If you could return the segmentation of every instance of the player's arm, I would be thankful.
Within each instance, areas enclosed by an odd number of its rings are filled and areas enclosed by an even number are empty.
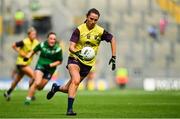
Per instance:
[[[56,67],[61,64],[62,64],[62,61],[56,60],[58,61],[55,61],[49,64],[44,64],[43,66],[47,69],[54,67]]]
[[[84,58],[81,54],[81,50],[77,50],[76,47],[76,43],[71,41],[70,42],[69,51],[77,56],[81,59],[83,60]]]
[[[28,58],[31,58],[36,52],[33,50],[31,52],[30,51],[26,57]]]
[[[114,37],[112,37],[110,44],[111,42],[111,48],[112,56],[116,56],[116,41]]]
[[[41,43],[39,43],[27,56],[29,59],[31,57],[36,53],[41,50]]]
[[[55,67],[61,64],[62,64],[63,58],[62,48],[56,55],[56,61],[53,62],[48,65],[51,67]]]
[[[80,32],[78,28],[76,28],[72,34],[70,41],[69,51],[77,56],[81,59],[83,60],[84,59],[82,55],[81,54],[81,50],[77,50],[76,47],[76,45],[80,38],[79,39],[80,35]]]
[[[55,55],[55,60],[54,58],[55,61],[49,64],[45,64],[44,67],[48,69],[49,68],[53,67],[57,67],[58,65],[62,64],[63,58],[62,49],[61,48],[57,49],[59,50]]]
[[[22,41],[17,42],[13,43],[12,48],[17,52],[23,57],[25,57],[27,55],[22,49],[21,51],[21,47],[25,46],[24,45],[24,42]]]
[[[110,44],[111,42],[111,48],[112,56],[110,60],[109,61],[109,65],[112,64],[112,70],[115,70],[116,68],[116,42],[114,37],[112,37]]]
[[[76,44],[79,40],[80,33],[79,29],[75,29],[72,34],[70,40],[69,51],[72,53],[76,53],[77,52],[76,45]]]
[[[111,42],[111,48],[112,56],[110,60],[109,61],[109,65],[112,64],[112,70],[115,70],[116,68],[116,41],[114,37],[112,37],[110,44]]]
[[[111,50],[112,56],[110,60],[109,61],[109,65],[112,64],[112,70],[115,70],[116,66],[116,41],[112,34],[111,34],[104,30],[103,35],[102,33],[101,39],[106,41],[109,42],[110,42],[111,46]]]
[[[37,51],[39,51],[41,47],[39,43],[34,49],[25,56],[24,57],[24,61],[28,61],[30,57],[31,58]]]
[[[25,56],[23,60],[26,61],[28,61],[35,53],[36,52],[32,51],[30,52]]]
[[[73,53],[77,52],[76,45],[76,43],[71,41],[70,40],[69,50],[72,54]]]
[[[60,61],[56,61],[54,62],[49,64],[50,67],[55,67],[63,63]]]

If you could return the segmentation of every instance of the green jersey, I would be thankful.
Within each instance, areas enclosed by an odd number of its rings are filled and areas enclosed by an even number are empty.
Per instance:
[[[43,41],[45,42],[42,42],[39,44],[34,48],[34,52],[36,52],[40,51],[40,55],[37,63],[36,68],[41,69],[45,69],[44,65],[47,65],[56,61],[61,61],[63,60],[62,51],[61,47],[60,47],[59,43],[57,43],[52,47],[49,46],[47,41]],[[47,70],[51,73],[55,73],[54,72],[56,68],[57,67],[54,67],[50,68],[45,70]]]

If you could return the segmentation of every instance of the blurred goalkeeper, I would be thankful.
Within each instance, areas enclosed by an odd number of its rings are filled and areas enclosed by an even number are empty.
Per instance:
[[[67,111],[66,115],[76,115],[76,114],[73,110],[73,104],[76,94],[79,85],[82,80],[87,76],[95,62],[95,58],[89,61],[84,60],[83,56],[81,53],[82,48],[86,46],[92,47],[94,49],[96,56],[101,41],[105,41],[110,43],[111,44],[111,48],[112,56],[110,59],[109,64],[113,65],[112,66],[112,70],[115,70],[116,66],[116,47],[115,38],[109,33],[101,27],[100,26],[96,24],[100,16],[100,14],[98,10],[94,8],[92,8],[87,13],[85,22],[76,28],[72,34],[71,38],[70,39],[70,44],[69,49],[70,53],[68,61],[67,68],[69,70],[70,78],[66,85],[62,86],[58,86],[55,82],[52,86],[51,90],[49,91],[47,95],[47,99],[51,99],[56,92],[58,91],[66,93],[68,93],[68,104]]]
[[[29,28],[27,33],[28,37],[23,40],[13,43],[13,45],[12,46],[15,51],[18,52],[17,60],[16,61],[16,67],[13,71],[13,76],[12,78],[14,79],[12,83],[11,84],[10,88],[4,93],[4,96],[7,101],[9,101],[11,97],[11,94],[14,89],[22,78],[23,78],[25,74],[26,75],[29,77],[30,77],[29,83],[29,87],[31,86],[34,81],[34,72],[32,68],[31,69],[30,65],[32,61],[32,57],[27,61],[25,61],[23,60],[26,55],[33,50],[34,47],[39,43],[37,39],[37,34],[36,30],[32,27]]]
[[[60,46],[59,41],[58,43],[56,39],[56,35],[54,32],[50,32],[47,37],[49,39],[43,42],[42,42],[34,48],[32,52],[27,55],[26,58],[24,58],[25,61],[32,57],[35,53],[39,51],[40,53],[40,55],[36,65],[34,76],[35,80],[31,87],[30,88],[28,94],[27,98],[26,96],[25,104],[28,105],[31,103],[32,98],[34,95],[36,90],[42,90],[51,78],[56,69],[56,67],[62,63],[63,58],[62,53],[62,49]]]

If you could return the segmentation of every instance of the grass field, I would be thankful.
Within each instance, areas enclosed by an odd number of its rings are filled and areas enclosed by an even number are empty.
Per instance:
[[[74,109],[78,114],[75,118],[180,118],[180,91],[164,91],[148,92],[137,90],[110,90],[108,91],[79,91],[76,99],[74,105]],[[10,118],[14,117],[19,118],[67,118],[66,114],[67,98],[67,94],[57,93],[54,98],[50,101],[46,100],[46,95],[47,91],[37,92],[36,96],[37,100],[33,102],[30,106],[24,105],[24,101],[27,91],[23,91],[15,90],[12,95],[12,100],[8,102],[4,101],[3,94],[4,91],[0,91],[1,94],[0,99],[0,118],[5,118],[9,117]]]

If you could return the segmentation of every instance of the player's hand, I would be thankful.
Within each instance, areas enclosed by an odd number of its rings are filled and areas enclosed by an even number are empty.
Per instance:
[[[112,70],[115,70],[116,66],[116,56],[112,56],[110,60],[109,61],[109,65],[112,64]]]
[[[25,62],[29,60],[29,58],[25,57],[24,57],[23,61],[25,61]]]
[[[81,54],[81,50],[78,51],[74,53],[74,54],[80,58],[82,60],[84,60],[84,58]]]
[[[50,64],[45,64],[43,65],[45,69],[47,69],[51,68]]]

